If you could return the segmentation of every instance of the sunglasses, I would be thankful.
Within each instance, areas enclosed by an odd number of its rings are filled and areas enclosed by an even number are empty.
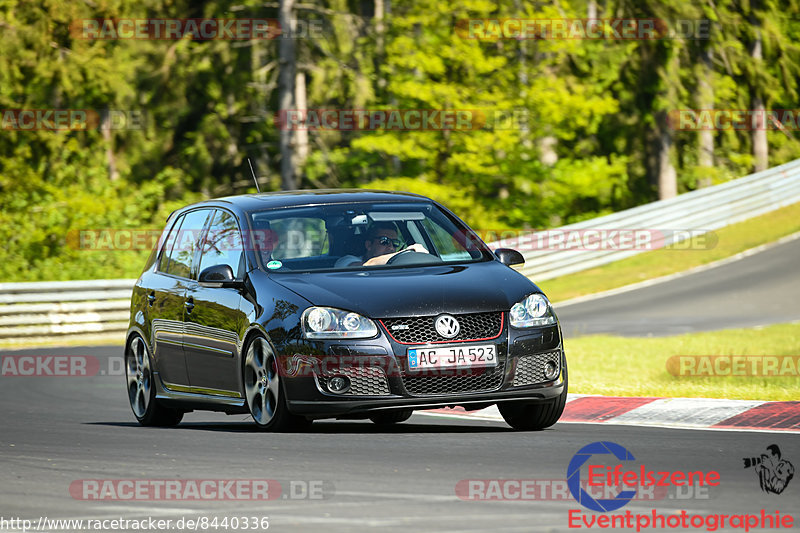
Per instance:
[[[381,246],[387,246],[392,245],[395,249],[399,247],[401,243],[399,239],[392,239],[386,236],[382,236],[375,239]]]

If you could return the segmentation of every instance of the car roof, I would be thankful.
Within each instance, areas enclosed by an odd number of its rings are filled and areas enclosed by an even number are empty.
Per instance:
[[[205,206],[227,206],[245,212],[284,207],[342,203],[407,201],[416,202],[432,202],[429,198],[412,193],[362,189],[320,189],[318,190],[300,190],[238,195],[212,199],[185,206],[178,211]]]

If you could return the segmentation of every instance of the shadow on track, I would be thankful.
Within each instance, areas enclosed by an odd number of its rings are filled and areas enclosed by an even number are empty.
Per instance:
[[[436,424],[404,423],[388,426],[380,426],[370,422],[338,421],[315,421],[310,428],[296,431],[289,431],[283,433],[312,434],[407,434],[414,433],[437,434],[484,433],[504,433],[515,432],[511,428],[494,425],[474,425]],[[205,431],[239,433],[259,433],[270,434],[270,432],[263,432],[250,422],[211,423],[205,422],[183,422],[179,426],[171,428],[140,428],[144,430],[180,431]],[[86,425],[121,427],[141,427],[136,422],[85,422]]]

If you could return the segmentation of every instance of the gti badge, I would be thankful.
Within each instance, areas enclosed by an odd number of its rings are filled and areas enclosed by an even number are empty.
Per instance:
[[[435,329],[441,336],[449,339],[457,336],[460,331],[460,326],[456,318],[450,315],[444,314],[435,319]]]

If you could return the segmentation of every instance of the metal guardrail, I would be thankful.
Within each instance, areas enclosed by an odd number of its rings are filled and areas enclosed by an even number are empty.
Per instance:
[[[131,279],[53,282],[0,283],[0,343],[6,344],[94,336],[121,343],[128,325],[131,293],[135,280]],[[792,162],[723,184],[687,193],[672,199],[652,203],[609,215],[557,228],[561,231],[593,229],[632,230],[652,229],[665,231],[665,245],[678,241],[670,230],[709,231],[753,217],[800,201],[800,159]],[[608,263],[637,254],[643,250],[571,250],[545,249],[522,251],[527,263],[519,271],[536,281],[558,277]],[[496,242],[489,245],[495,249],[508,243]]]
[[[800,201],[800,159],[722,184],[686,193],[671,199],[659,201],[601,217],[561,227],[559,231],[595,229],[620,230],[650,230],[663,233],[664,237],[663,245],[679,242],[689,234],[696,235],[739,222]],[[551,279],[609,263],[647,251],[643,249],[535,249],[521,250],[526,261],[519,271],[535,281]],[[494,249],[508,243],[496,242],[489,245]]]
[[[118,337],[120,343],[128,326],[130,314],[130,299],[135,279],[113,279],[81,281],[48,282],[0,283],[0,343],[23,343],[38,339],[49,340],[79,335],[93,335],[111,339]]]

